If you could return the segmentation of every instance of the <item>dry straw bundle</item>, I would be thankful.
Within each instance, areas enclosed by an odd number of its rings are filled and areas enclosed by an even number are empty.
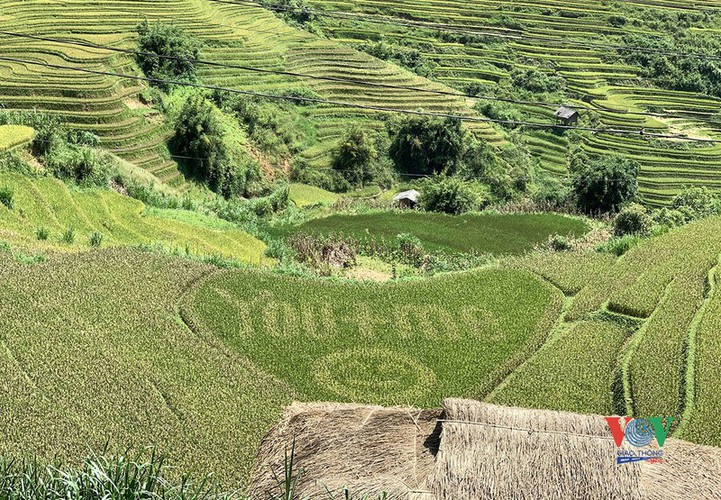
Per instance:
[[[287,409],[284,418],[264,439],[253,478],[253,493],[260,498],[276,487],[271,470],[282,474],[285,451],[295,437],[297,464],[305,470],[299,491],[301,497],[328,499],[324,485],[336,493],[347,487],[356,498],[384,491],[392,498],[415,500],[500,499],[673,499],[696,500],[721,498],[721,449],[670,439],[665,442],[663,463],[640,462],[616,465],[615,458],[617,449],[604,419],[599,416],[499,406],[470,400],[446,399],[442,410],[421,410],[397,407],[393,408],[347,404],[295,403]]]

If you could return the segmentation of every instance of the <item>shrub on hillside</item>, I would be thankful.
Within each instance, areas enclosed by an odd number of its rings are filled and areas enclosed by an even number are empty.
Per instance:
[[[224,118],[220,110],[200,93],[191,93],[186,98],[181,108],[175,124],[174,146],[181,155],[190,157],[187,163],[191,174],[207,182],[212,190],[227,198],[245,194],[250,182],[259,178],[259,166],[237,147],[232,136],[226,129],[223,122]]]
[[[425,174],[436,174],[441,172],[454,173],[460,165],[466,150],[467,133],[459,119],[453,118],[439,118],[424,116],[410,116],[398,121],[389,122],[389,130],[392,140],[388,153],[398,169],[406,173]]]
[[[520,124],[512,122],[519,122],[524,120],[524,117],[521,111],[513,105],[505,102],[497,101],[488,101],[486,102],[479,102],[475,107],[478,111],[490,119],[506,123],[500,123],[501,126],[511,129],[517,128]]]
[[[419,201],[420,206],[425,210],[450,214],[458,214],[481,209],[488,201],[488,194],[480,185],[452,177],[440,175],[424,180],[421,185],[421,195]]]
[[[160,80],[195,81],[195,62],[199,56],[199,44],[194,38],[187,34],[178,26],[161,23],[150,24],[145,20],[137,26],[137,31],[140,35],[138,44],[141,54],[137,54],[137,61],[144,74],[150,78]],[[167,90],[169,84],[159,81],[152,84]]]
[[[5,186],[0,188],[0,203],[9,209],[13,209],[14,205],[14,191],[9,187]]]
[[[662,88],[700,93],[715,96],[721,96],[721,80],[717,64],[713,59],[721,50],[721,43],[717,36],[703,30],[686,30],[678,32],[674,37],[628,33],[623,36],[623,46],[618,52],[626,62],[640,68],[641,75],[649,79]],[[685,53],[700,54],[703,56],[687,57],[673,55]],[[679,30],[676,23],[671,21],[673,31]]]
[[[511,79],[513,86],[519,88],[535,93],[548,93],[557,92],[563,89],[565,85],[563,78],[556,76],[550,75],[537,68],[529,68],[527,69],[516,69],[511,74]]]
[[[721,200],[717,194],[711,192],[705,187],[695,187],[686,189],[674,197],[671,204],[673,208],[684,214],[688,220],[693,220],[721,213]]]
[[[598,251],[603,252],[610,253],[619,257],[623,255],[638,244],[642,239],[636,235],[627,235],[614,238],[597,248]]]
[[[614,235],[619,236],[630,235],[645,236],[649,235],[653,226],[653,220],[649,215],[645,207],[638,204],[632,204],[620,211],[614,220]]]
[[[380,180],[387,180],[389,172],[382,162],[378,138],[359,127],[352,127],[342,140],[335,152],[335,156],[332,166],[352,187],[357,188],[370,184],[376,183]]]
[[[107,185],[111,176],[112,164],[109,156],[101,154],[96,150],[86,146],[77,146],[65,143],[57,146],[47,152],[43,157],[46,168],[53,172],[55,176],[65,180],[71,180],[83,185],[103,187]]]
[[[546,175],[537,179],[532,196],[533,201],[542,205],[558,208],[567,207],[572,204],[572,197],[571,188],[567,182],[550,175]]]
[[[553,251],[558,252],[570,251],[573,247],[573,245],[569,238],[561,235],[551,235],[547,243],[547,248]]]
[[[291,174],[291,180],[299,183],[311,185],[328,191],[337,192],[344,192],[349,191],[352,187],[348,181],[336,170],[320,170],[309,167],[302,162],[297,160],[294,164]]]
[[[573,179],[572,183],[577,202],[578,208],[587,213],[602,213],[615,212],[634,199],[638,190],[638,183],[637,178],[640,168],[639,162],[616,155],[610,155],[577,167],[573,173]]]
[[[274,157],[279,161],[296,155],[313,134],[313,125],[298,108],[300,102],[275,100],[251,96],[244,96],[227,92],[215,91],[211,96],[212,101],[222,110],[235,116],[258,148],[267,155]],[[282,91],[280,95],[285,95],[297,97],[318,97],[311,89],[296,88]]]
[[[679,210],[664,207],[654,211],[652,215],[653,221],[656,224],[660,226],[671,228],[683,225],[687,222],[687,214]]]
[[[405,67],[413,71],[419,75],[428,78],[432,77],[436,69],[437,64],[423,55],[423,53],[417,48],[400,45],[382,40],[371,42],[366,42],[357,46],[358,49],[367,53],[372,56],[382,60],[389,61]]]

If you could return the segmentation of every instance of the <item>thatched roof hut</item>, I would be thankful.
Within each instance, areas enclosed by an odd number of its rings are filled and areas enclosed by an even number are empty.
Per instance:
[[[437,448],[437,422],[442,410],[425,410],[330,403],[294,403],[286,409],[282,420],[266,436],[261,444],[256,466],[251,479],[251,498],[268,499],[268,492],[278,492],[278,487],[272,471],[282,477],[286,450],[290,450],[295,437],[295,461],[303,470],[298,493],[298,498],[327,499],[326,486],[332,493],[340,493],[346,486],[356,499],[368,494],[372,497],[386,491],[390,497],[417,500],[433,500],[425,492],[425,481],[429,476],[434,463],[433,456]]]
[[[558,108],[554,114],[558,122],[567,125],[571,125],[577,123],[579,118],[579,114],[577,110],[567,107],[563,106]]]
[[[615,461],[616,447],[603,417],[562,412],[503,407],[470,400],[447,399],[442,410],[429,411],[356,405],[295,404],[289,408],[282,422],[271,431],[263,443],[253,481],[253,493],[261,495],[275,486],[269,466],[278,467],[283,463],[284,451],[296,436],[298,464],[306,470],[300,493],[313,498],[328,498],[319,480],[335,491],[347,485],[355,496],[386,490],[392,498],[421,500],[474,499],[562,499],[573,498],[596,499],[721,499],[721,449],[670,439],[664,444],[664,463],[641,462],[617,465]]]

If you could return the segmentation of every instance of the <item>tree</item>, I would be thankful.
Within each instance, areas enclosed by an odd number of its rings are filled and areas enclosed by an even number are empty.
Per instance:
[[[190,157],[188,164],[193,175],[208,182],[210,189],[228,198],[245,193],[248,182],[257,175],[257,166],[240,160],[229,145],[229,141],[223,126],[221,111],[200,93],[191,93],[184,102],[176,121],[174,142],[181,155]]]
[[[394,133],[389,153],[397,168],[403,172],[421,174],[436,174],[442,172],[452,173],[456,171],[462,160],[466,147],[466,132],[458,118],[439,118],[424,116],[414,116],[407,118],[400,123]]]
[[[137,61],[145,75],[151,78],[161,80],[172,80],[191,81],[195,80],[195,62],[199,56],[199,43],[193,38],[188,35],[179,27],[162,23],[157,23],[150,25],[146,20],[136,27],[139,34],[139,49],[142,54],[138,54]],[[160,82],[153,82],[157,86],[167,89],[167,84]]]
[[[640,168],[639,162],[616,155],[611,155],[577,167],[573,175],[573,187],[579,209],[588,213],[599,212],[617,212],[624,205],[634,199],[638,190],[638,183],[637,178]]]
[[[688,220],[693,220],[717,214],[721,211],[721,201],[717,195],[711,192],[705,187],[697,187],[695,188],[688,188],[676,195],[672,201],[672,207],[680,211],[685,214]]]
[[[350,130],[341,143],[337,151],[335,159],[333,163],[333,168],[354,187],[362,186],[367,183],[373,181],[376,172],[379,168],[378,163],[379,155],[375,140],[369,133],[358,127],[355,127]]]
[[[457,214],[480,209],[487,201],[487,195],[479,185],[467,181],[463,181],[456,177],[449,177],[442,174],[425,180],[421,187],[420,205],[424,210],[452,214]]]

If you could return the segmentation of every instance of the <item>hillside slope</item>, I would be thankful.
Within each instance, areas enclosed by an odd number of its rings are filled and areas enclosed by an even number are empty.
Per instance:
[[[20,174],[0,174],[0,188],[10,188],[13,193],[12,209],[0,203],[0,239],[13,245],[36,250],[78,251],[89,248],[91,235],[102,235],[102,246],[125,246],[160,245],[168,250],[207,256],[221,256],[257,265],[271,263],[264,255],[266,244],[226,221],[181,210],[146,210],[144,203],[109,190],[69,188],[67,184],[55,178],[43,177],[33,180]],[[65,237],[68,232],[72,232],[73,238]],[[42,230],[46,233],[42,238],[38,235]]]
[[[333,41],[321,39],[304,31],[290,27],[270,12],[260,7],[207,0],[119,1],[115,0],[50,2],[9,0],[0,4],[0,29],[134,49],[137,38],[135,28],[142,20],[170,22],[182,27],[206,44],[201,51],[201,58],[221,63],[305,73],[310,75],[348,77],[387,83],[439,89],[444,87]],[[0,103],[9,108],[38,109],[60,114],[74,127],[89,129],[100,135],[104,146],[153,173],[173,185],[183,186],[184,181],[175,163],[170,159],[165,142],[172,132],[161,116],[137,100],[145,85],[137,81],[18,63],[0,61]],[[411,110],[422,109],[430,111],[470,113],[464,100],[451,96],[424,94],[403,90],[379,89],[226,68],[201,66],[199,70],[203,82],[235,89],[278,94],[293,89],[313,89],[322,97],[330,100]],[[138,75],[139,71],[131,56],[95,49],[1,36],[4,56],[59,65]],[[379,112],[318,105],[304,107],[315,129],[315,143],[300,155],[313,167],[328,167],[330,151],[351,122],[375,128],[382,126]],[[492,141],[502,141],[501,135],[488,125],[476,124],[476,132]]]
[[[669,134],[679,134],[694,138],[719,139],[720,118],[718,114],[721,100],[694,92],[659,88],[642,76],[642,68],[626,63],[614,47],[624,46],[624,36],[637,35],[658,39],[662,34],[697,33],[718,34],[721,30],[716,3],[695,1],[693,6],[679,0],[652,0],[597,3],[568,0],[539,1],[409,0],[382,2],[374,0],[309,0],[310,6],[321,11],[342,11],[349,16],[321,17],[317,24],[327,33],[344,43],[355,44],[383,38],[403,46],[418,47],[424,57],[438,65],[434,72],[434,79],[462,89],[468,84],[486,84],[481,94],[496,94],[498,85],[508,85],[514,71],[535,68],[562,79],[568,99],[555,98],[545,102],[589,107],[598,118],[588,125]],[[655,204],[664,203],[685,186],[721,187],[718,165],[721,160],[721,144],[704,144],[597,133],[584,135],[582,143],[586,151],[603,155],[613,151],[636,159],[643,165],[639,184],[645,201]],[[528,129],[523,134],[533,152],[547,171],[562,175],[566,172],[566,155],[573,142],[568,133]],[[554,106],[514,105],[528,120],[553,124]],[[530,101],[539,99],[514,89],[502,97]],[[715,58],[708,61],[710,72],[714,72]],[[671,50],[662,45],[650,51]],[[591,111],[581,108],[581,115],[588,115]],[[672,53],[666,57],[675,60],[679,58]]]

